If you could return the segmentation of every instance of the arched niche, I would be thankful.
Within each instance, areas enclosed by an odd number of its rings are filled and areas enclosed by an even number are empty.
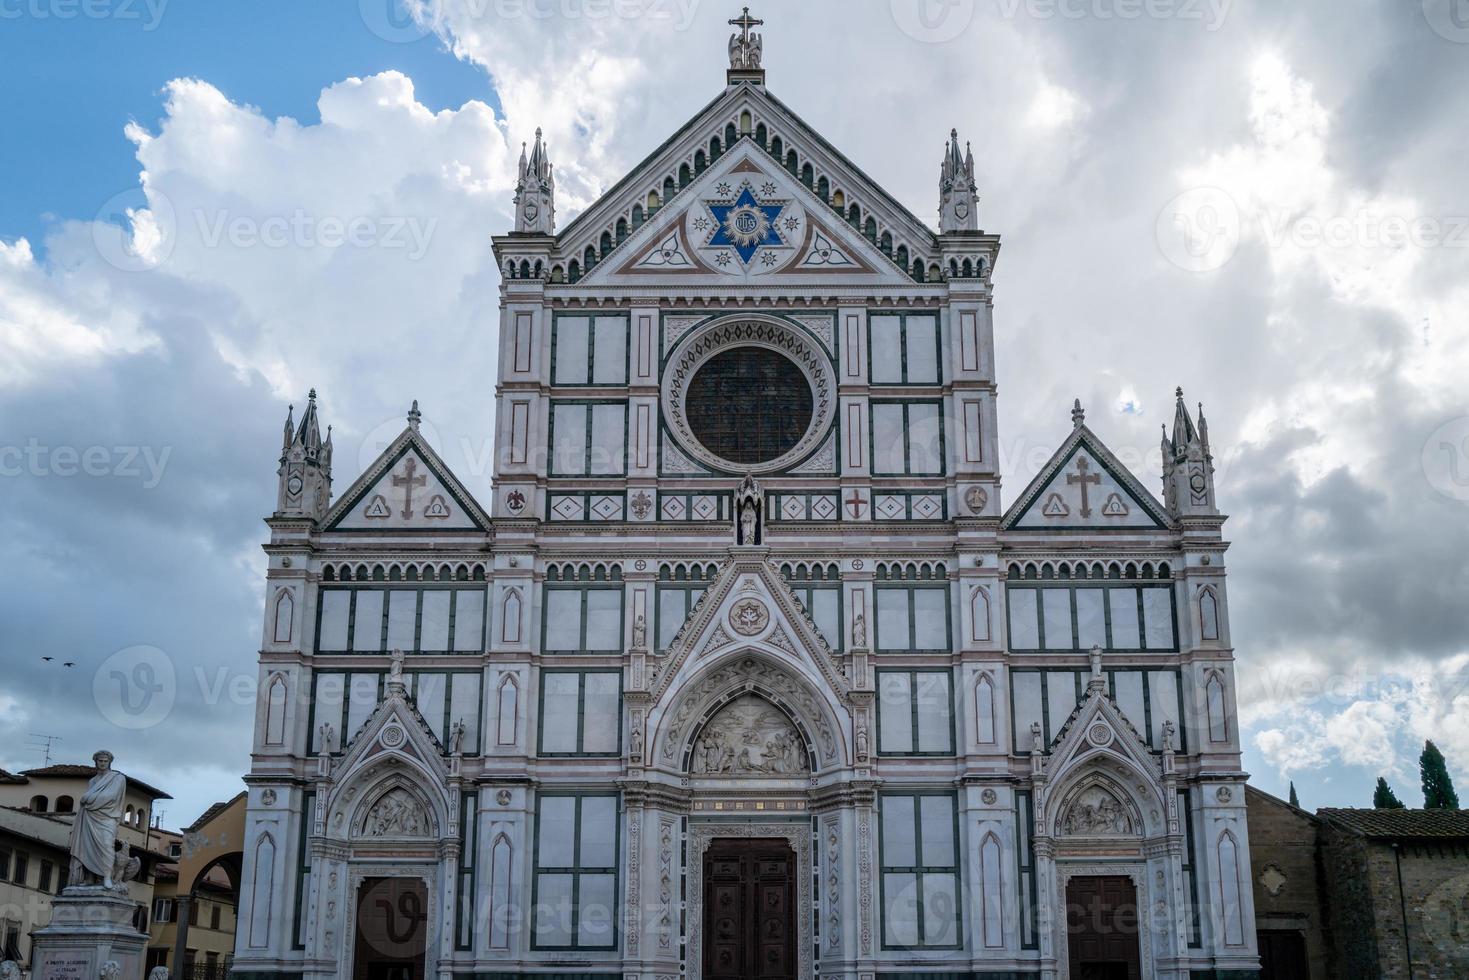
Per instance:
[[[812,754],[811,772],[847,765],[850,760],[846,732],[835,706],[814,679],[766,654],[746,649],[715,658],[670,691],[653,718],[652,764],[686,773],[692,755],[694,739],[717,710],[743,694],[756,694],[783,712],[802,735]]]

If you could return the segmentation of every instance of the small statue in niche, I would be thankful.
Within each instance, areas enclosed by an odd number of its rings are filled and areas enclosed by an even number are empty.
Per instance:
[[[743,546],[754,546],[761,543],[761,524],[760,517],[763,498],[761,488],[753,476],[747,474],[741,482],[734,495],[734,504],[736,519],[736,544]]]
[[[1041,726],[1038,722],[1033,722],[1031,726],[1032,744],[1033,752],[1044,752],[1044,739]]]
[[[852,625],[852,641],[854,649],[865,649],[867,644],[867,630],[863,610],[859,609],[854,614]]]
[[[858,727],[856,734],[856,752],[858,761],[864,762],[868,760],[869,754],[869,738],[866,726],[863,725]]]
[[[319,726],[319,736],[320,754],[324,755],[328,755],[332,753],[334,749],[335,737],[335,730],[333,724],[326,722]]]
[[[639,650],[646,649],[646,627],[644,615],[639,614],[635,619],[632,629],[632,648]]]
[[[643,735],[640,725],[635,725],[632,730],[630,736],[630,758],[633,764],[641,765],[643,758]]]
[[[450,751],[452,755],[458,756],[463,755],[465,738],[467,729],[462,719],[457,719],[451,724],[449,735]]]

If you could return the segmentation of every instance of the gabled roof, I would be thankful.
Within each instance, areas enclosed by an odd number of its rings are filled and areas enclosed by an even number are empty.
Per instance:
[[[0,784],[17,785],[25,784],[29,781],[25,776],[12,773],[0,768]]]
[[[183,829],[185,833],[198,831],[205,825],[247,795],[247,791],[242,791],[230,800],[216,802],[209,807],[193,822]]]
[[[1165,509],[1086,425],[1078,421],[1070,434],[1003,516],[1001,529],[1036,530],[1112,530],[1131,531],[1169,528],[1172,524]],[[1063,473],[1078,454],[1088,461],[1083,469],[1079,463],[1076,473]],[[1087,498],[1080,497],[1083,484],[1088,488]]]
[[[487,514],[424,438],[417,425],[410,422],[404,430],[339,498],[322,521],[323,528],[333,531],[379,529],[359,511],[372,507],[374,515],[386,511],[382,529],[397,531],[439,531],[488,530],[490,525]],[[414,520],[400,519],[401,511],[393,502],[400,494],[373,494],[374,489],[397,477],[391,472],[410,452],[415,458],[413,480],[421,480],[415,498],[419,503],[414,512]],[[427,510],[431,507],[441,508],[442,518],[436,518]],[[440,499],[445,493],[457,508]],[[418,469],[419,461],[427,472]]]
[[[1315,815],[1336,827],[1359,836],[1375,839],[1469,839],[1469,809],[1377,809],[1355,808],[1320,808]]]
[[[556,235],[557,252],[574,258],[587,244],[593,244],[632,204],[641,204],[649,188],[661,190],[665,178],[674,173],[700,148],[707,150],[712,137],[725,141],[727,128],[748,109],[757,124],[764,125],[772,139],[778,135],[785,149],[795,149],[802,162],[810,162],[816,171],[828,177],[833,190],[841,190],[848,203],[856,202],[864,215],[871,214],[894,236],[895,244],[906,243],[913,254],[929,257],[936,247],[936,232],[763,86],[730,85]],[[785,165],[749,136],[742,135],[736,142],[722,148],[727,154],[734,146],[749,145],[757,148],[776,168]]]
[[[24,770],[21,776],[28,777],[75,778],[90,779],[97,774],[97,767],[77,764],[55,764],[48,766]],[[127,774],[126,779],[129,784],[155,799],[173,799],[171,795]]]

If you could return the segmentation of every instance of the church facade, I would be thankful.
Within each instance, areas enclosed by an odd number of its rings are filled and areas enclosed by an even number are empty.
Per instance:
[[[1140,485],[1073,407],[1065,438],[1029,486],[1007,500],[1000,488],[992,309],[999,237],[980,230],[974,160],[953,133],[941,159],[938,231],[917,219],[766,89],[760,36],[747,13],[737,24],[725,90],[594,205],[558,228],[554,171],[540,135],[520,163],[514,230],[492,240],[502,282],[494,480],[482,502],[450,471],[422,431],[416,403],[399,438],[343,491],[333,494],[331,444],[314,399],[285,425],[269,561],[236,972],[246,977],[905,978],[1245,978],[1257,965],[1223,541],[1206,424],[1181,399],[1164,437],[1162,498]]]

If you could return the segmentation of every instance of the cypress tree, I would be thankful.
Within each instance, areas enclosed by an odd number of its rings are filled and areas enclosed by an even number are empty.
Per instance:
[[[1296,789],[1292,780],[1289,785],[1289,802],[1293,807],[1300,808],[1300,804]]]
[[[1429,809],[1459,809],[1459,802],[1446,767],[1445,758],[1430,739],[1425,744],[1420,760],[1420,768],[1424,798],[1424,808]]]
[[[1373,807],[1377,809],[1404,809],[1405,805],[1397,798],[1383,776],[1379,776],[1373,795]]]

